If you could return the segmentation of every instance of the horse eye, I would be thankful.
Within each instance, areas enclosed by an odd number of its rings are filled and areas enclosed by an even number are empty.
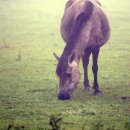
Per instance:
[[[71,77],[71,73],[67,73],[66,77],[67,76],[69,79]]]

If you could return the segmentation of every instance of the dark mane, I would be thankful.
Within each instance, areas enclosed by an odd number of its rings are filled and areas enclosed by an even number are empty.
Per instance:
[[[80,32],[82,29],[83,23],[87,21],[88,21],[92,14],[94,6],[92,5],[94,4],[89,1],[85,1],[84,6],[84,11],[77,17],[72,26],[72,30],[70,34],[68,42],[63,52],[63,55],[61,57],[65,54],[67,56],[70,54],[75,46],[77,38],[80,33]]]
[[[84,10],[76,19],[73,23],[72,28],[72,30],[70,34],[68,42],[65,47],[59,62],[57,68],[56,73],[59,75],[61,75],[61,72],[65,72],[66,70],[66,69],[68,62],[68,57],[72,51],[75,46],[77,38],[80,33],[80,30],[82,30],[82,27],[83,23],[87,21],[91,17],[93,10],[94,6],[93,5],[90,1],[85,1],[84,6]]]

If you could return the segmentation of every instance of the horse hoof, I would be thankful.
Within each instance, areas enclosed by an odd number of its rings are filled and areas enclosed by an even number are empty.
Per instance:
[[[101,91],[94,91],[93,94],[95,96],[102,96],[102,95]]]
[[[85,87],[86,88],[84,88],[86,92],[87,90],[87,93],[90,89],[90,87]]]

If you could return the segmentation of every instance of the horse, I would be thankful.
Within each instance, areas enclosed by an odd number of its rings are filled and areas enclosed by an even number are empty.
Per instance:
[[[65,7],[63,17],[62,17],[60,29],[61,35],[66,45],[60,58],[56,53],[53,53],[56,58],[58,61],[56,72],[59,78],[59,90],[57,95],[59,100],[67,100],[71,99],[73,90],[75,89],[80,80],[80,76],[81,76],[78,66],[81,58],[82,62],[84,71],[84,87],[86,91],[90,91],[90,86],[88,78],[88,72],[87,68],[89,63],[89,58],[92,53],[93,62],[92,69],[94,77],[93,90],[94,90],[93,94],[96,95],[101,95],[101,92],[99,88],[98,79],[98,58],[100,50],[100,46],[101,47],[109,40],[110,36],[110,27],[108,19],[102,8],[101,3],[97,0],[68,0]]]

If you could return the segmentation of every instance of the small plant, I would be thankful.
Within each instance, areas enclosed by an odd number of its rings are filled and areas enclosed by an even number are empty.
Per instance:
[[[103,123],[100,121],[98,122],[95,124],[94,123],[94,128],[90,129],[93,130],[102,130],[103,128]]]
[[[107,130],[115,130],[115,126],[112,126],[112,128],[107,128]]]
[[[21,54],[19,53],[17,56],[16,61],[19,62],[20,62],[21,58]]]
[[[125,129],[130,130],[130,116],[129,119],[125,124]]]
[[[101,122],[103,121],[99,121],[95,124],[94,124],[92,129],[90,130],[104,130],[104,127],[106,125]],[[113,124],[113,126],[106,129],[105,130],[115,130],[115,126]]]
[[[10,122],[5,130],[12,130],[10,129],[16,130],[20,130],[25,128],[25,126],[21,125],[23,126],[14,125],[13,121],[11,124]]]
[[[50,123],[48,123],[52,126],[52,130],[60,130],[62,118],[55,115],[51,115],[50,118]]]

